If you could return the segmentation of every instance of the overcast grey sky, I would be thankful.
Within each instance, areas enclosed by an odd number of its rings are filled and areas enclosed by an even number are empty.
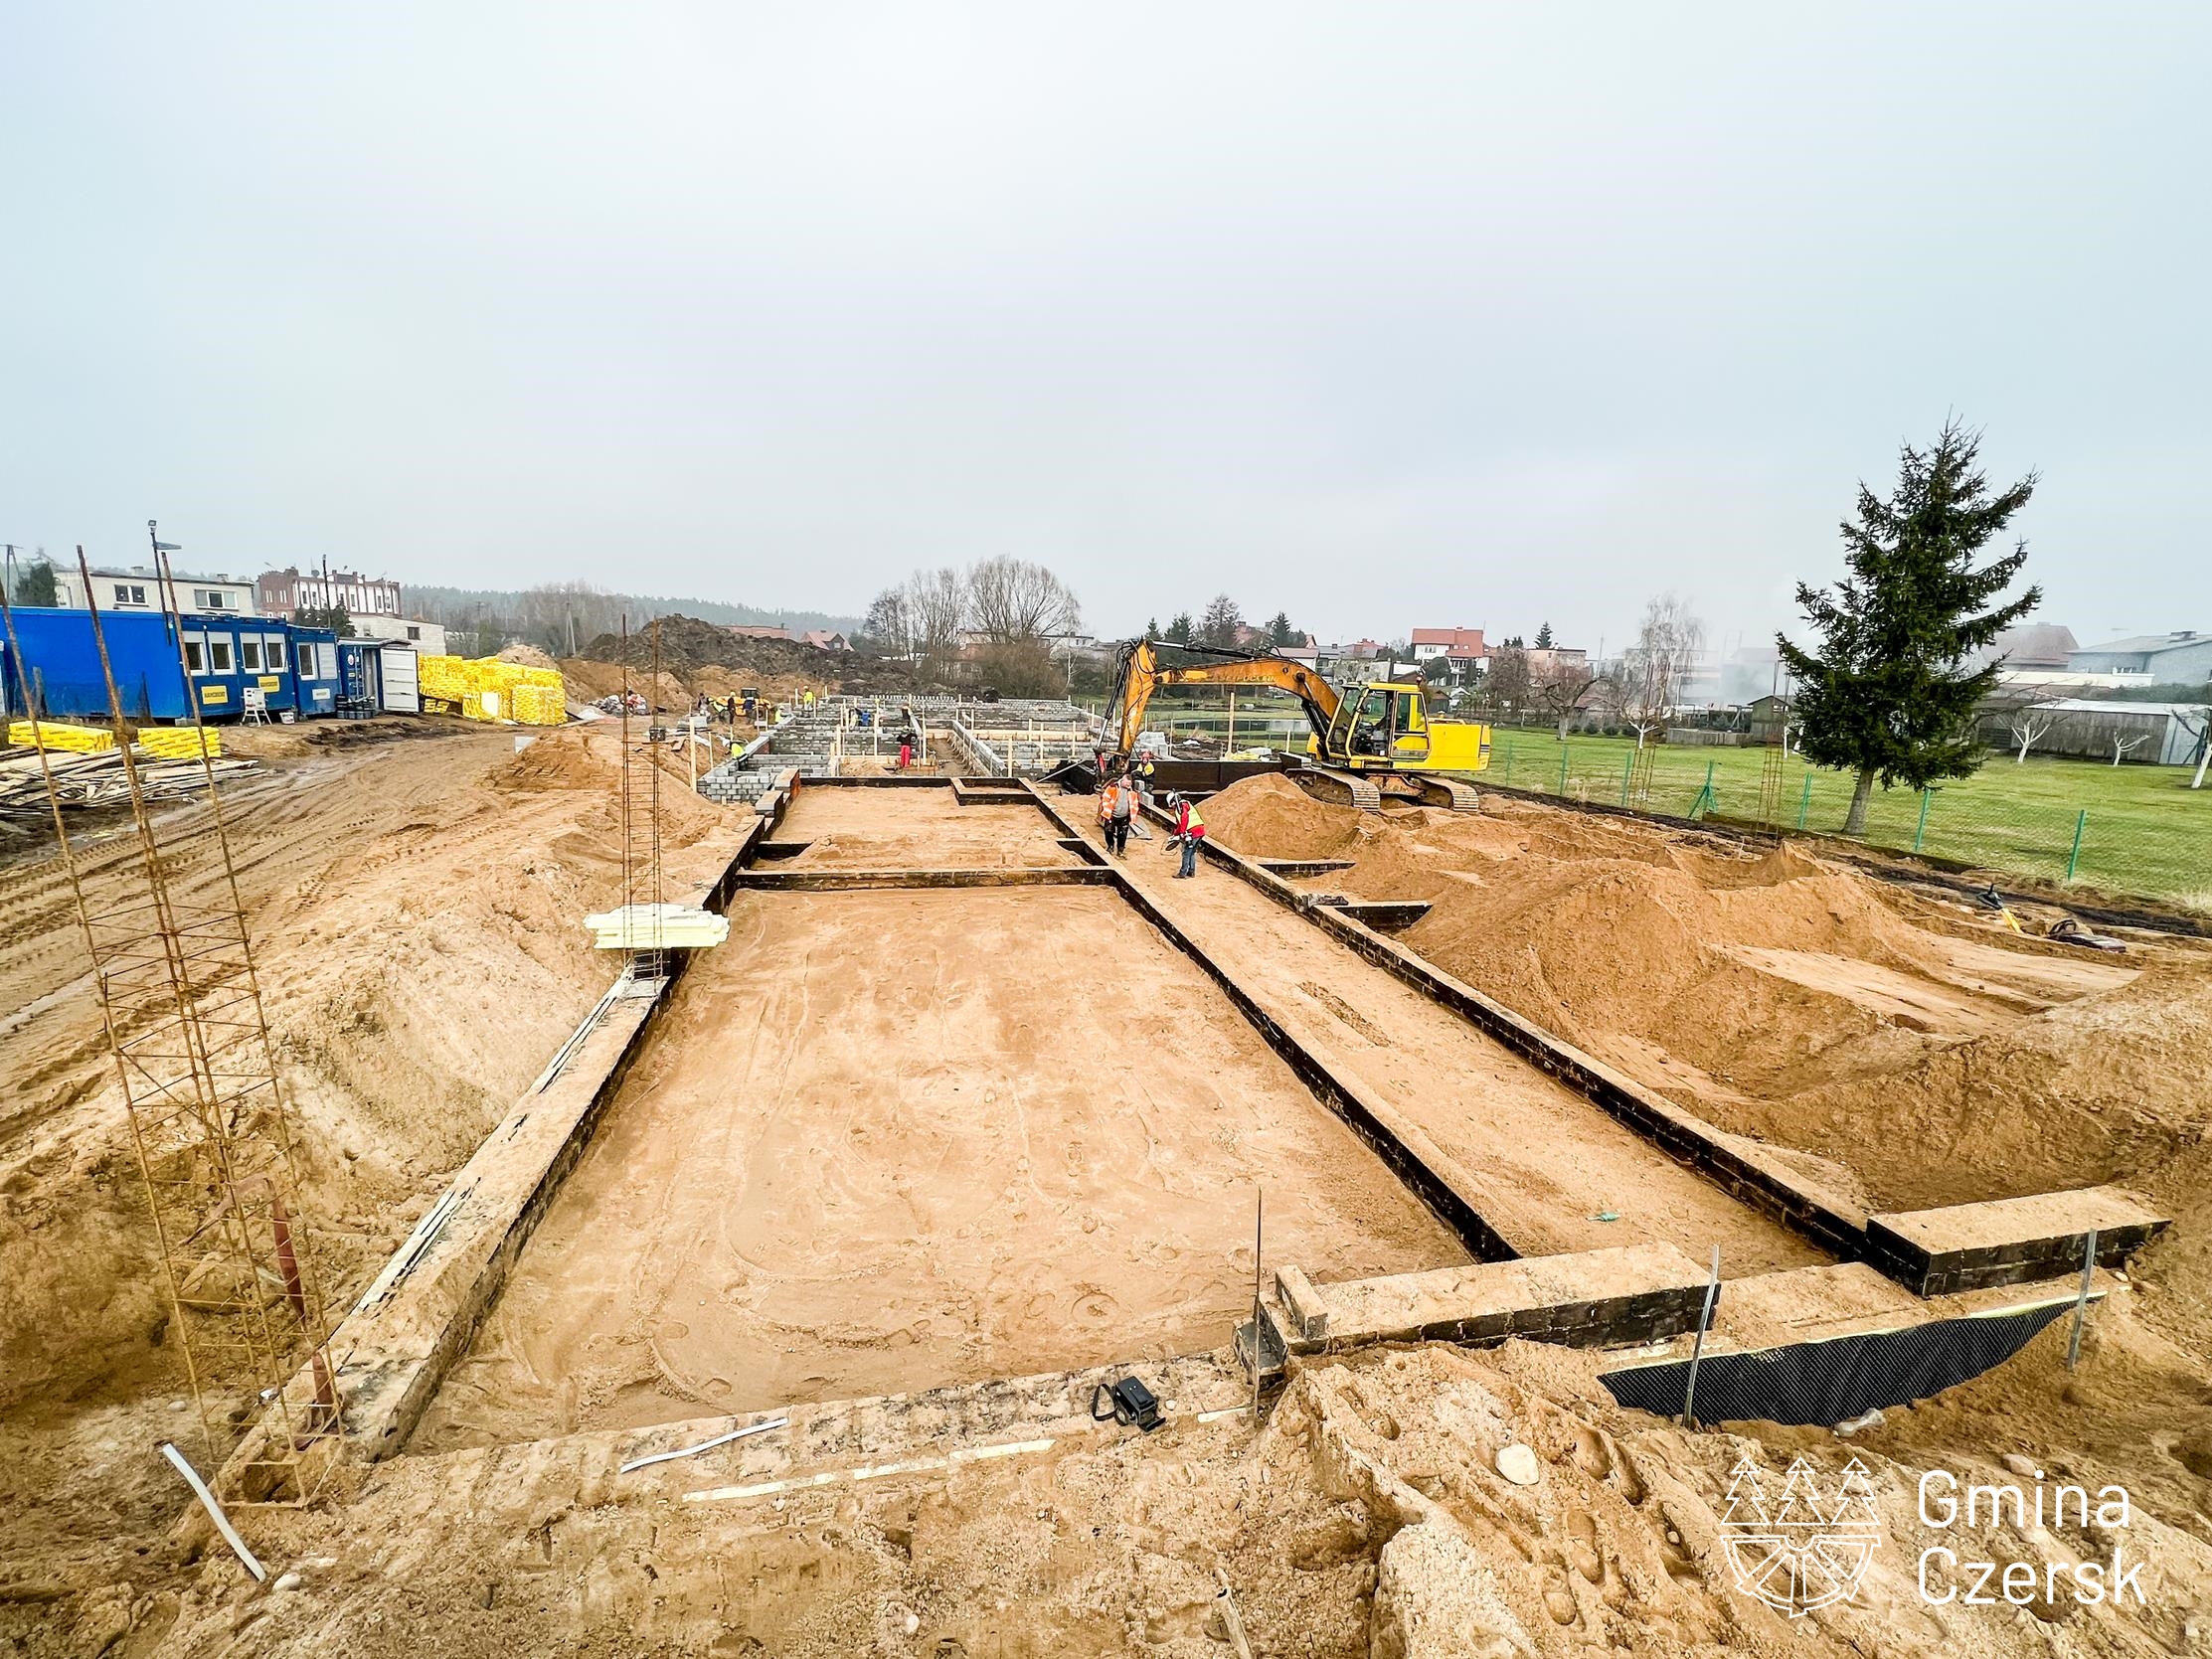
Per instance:
[[[2082,634],[2212,624],[2207,221],[2212,35],[2205,6],[423,6],[418,7],[11,5],[0,40],[0,538],[130,560],[154,515],[197,567],[239,571],[323,558],[417,581],[514,586],[554,579],[850,612],[913,566],[1010,551],[1059,568],[1101,632],[1126,631],[1222,590],[1336,637],[1456,623],[1618,643],[1650,591],[1688,592],[1724,642],[1787,619],[1791,580],[1832,578],[1851,487],[1956,410],[1985,428],[1992,470],[2044,472],[2024,525],[2051,619]]]

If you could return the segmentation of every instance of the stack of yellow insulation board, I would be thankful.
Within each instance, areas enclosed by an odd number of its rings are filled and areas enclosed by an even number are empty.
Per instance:
[[[114,737],[110,730],[54,722],[15,721],[6,730],[10,746],[37,747],[47,749],[85,753],[104,752],[114,747]]]
[[[566,693],[559,671],[509,662],[494,657],[478,659],[426,655],[418,658],[421,695],[431,702],[453,706],[467,718],[496,722],[514,721],[535,725],[559,725],[566,719]]]
[[[562,687],[525,683],[515,688],[513,718],[524,725],[551,726],[563,724],[566,719],[566,694]]]
[[[217,728],[178,727],[142,729],[137,736],[137,747],[149,755],[166,759],[198,758],[204,752],[210,756],[220,756],[222,752],[221,735]]]

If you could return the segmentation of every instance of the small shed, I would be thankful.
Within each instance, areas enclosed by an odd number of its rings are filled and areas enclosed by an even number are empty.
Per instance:
[[[1785,696],[1770,694],[1754,699],[1747,707],[1749,741],[1754,745],[1777,745],[1783,743],[1790,710],[1790,701]]]

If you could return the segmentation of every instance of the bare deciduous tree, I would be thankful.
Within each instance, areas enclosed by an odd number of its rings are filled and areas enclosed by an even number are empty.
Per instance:
[[[2018,746],[2015,763],[2023,763],[2029,747],[2057,724],[2057,717],[2047,711],[2030,708],[2021,711],[2006,720],[2006,730]]]
[[[862,626],[862,636],[877,650],[890,658],[912,662],[917,655],[914,623],[908,583],[882,589],[871,603]]]
[[[997,557],[978,562],[967,574],[968,601],[974,629],[987,644],[1019,644],[1074,632],[1080,623],[1080,606],[1072,590],[1047,567],[1009,557]]]
[[[1639,749],[1649,734],[1660,729],[1677,706],[1704,638],[1704,625],[1681,596],[1670,591],[1647,600],[1635,639],[1621,659],[1621,713],[1635,734]]]
[[[2119,766],[2126,755],[2150,741],[2151,733],[2143,733],[2134,735],[2116,735],[2113,739],[2114,757],[2112,763],[2115,767]]]
[[[1534,705],[1556,720],[1559,740],[1565,744],[1573,715],[1598,699],[1599,678],[1585,669],[1556,664],[1531,677],[1530,695]]]
[[[932,571],[917,572],[907,582],[907,602],[910,609],[914,655],[925,678],[949,682],[968,613],[968,587],[963,574],[947,566]]]
[[[1509,645],[1493,651],[1481,687],[1484,700],[1490,707],[1500,710],[1526,709],[1530,702],[1532,679],[1526,651]]]

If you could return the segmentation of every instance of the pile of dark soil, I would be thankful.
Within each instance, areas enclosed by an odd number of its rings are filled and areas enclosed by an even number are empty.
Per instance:
[[[630,632],[626,639],[614,633],[599,634],[581,653],[586,659],[649,669],[657,648],[662,669],[688,682],[700,669],[719,668],[762,679],[783,676],[853,692],[910,690],[912,678],[904,669],[849,651],[830,651],[799,641],[745,636],[700,619],[671,614]]]

